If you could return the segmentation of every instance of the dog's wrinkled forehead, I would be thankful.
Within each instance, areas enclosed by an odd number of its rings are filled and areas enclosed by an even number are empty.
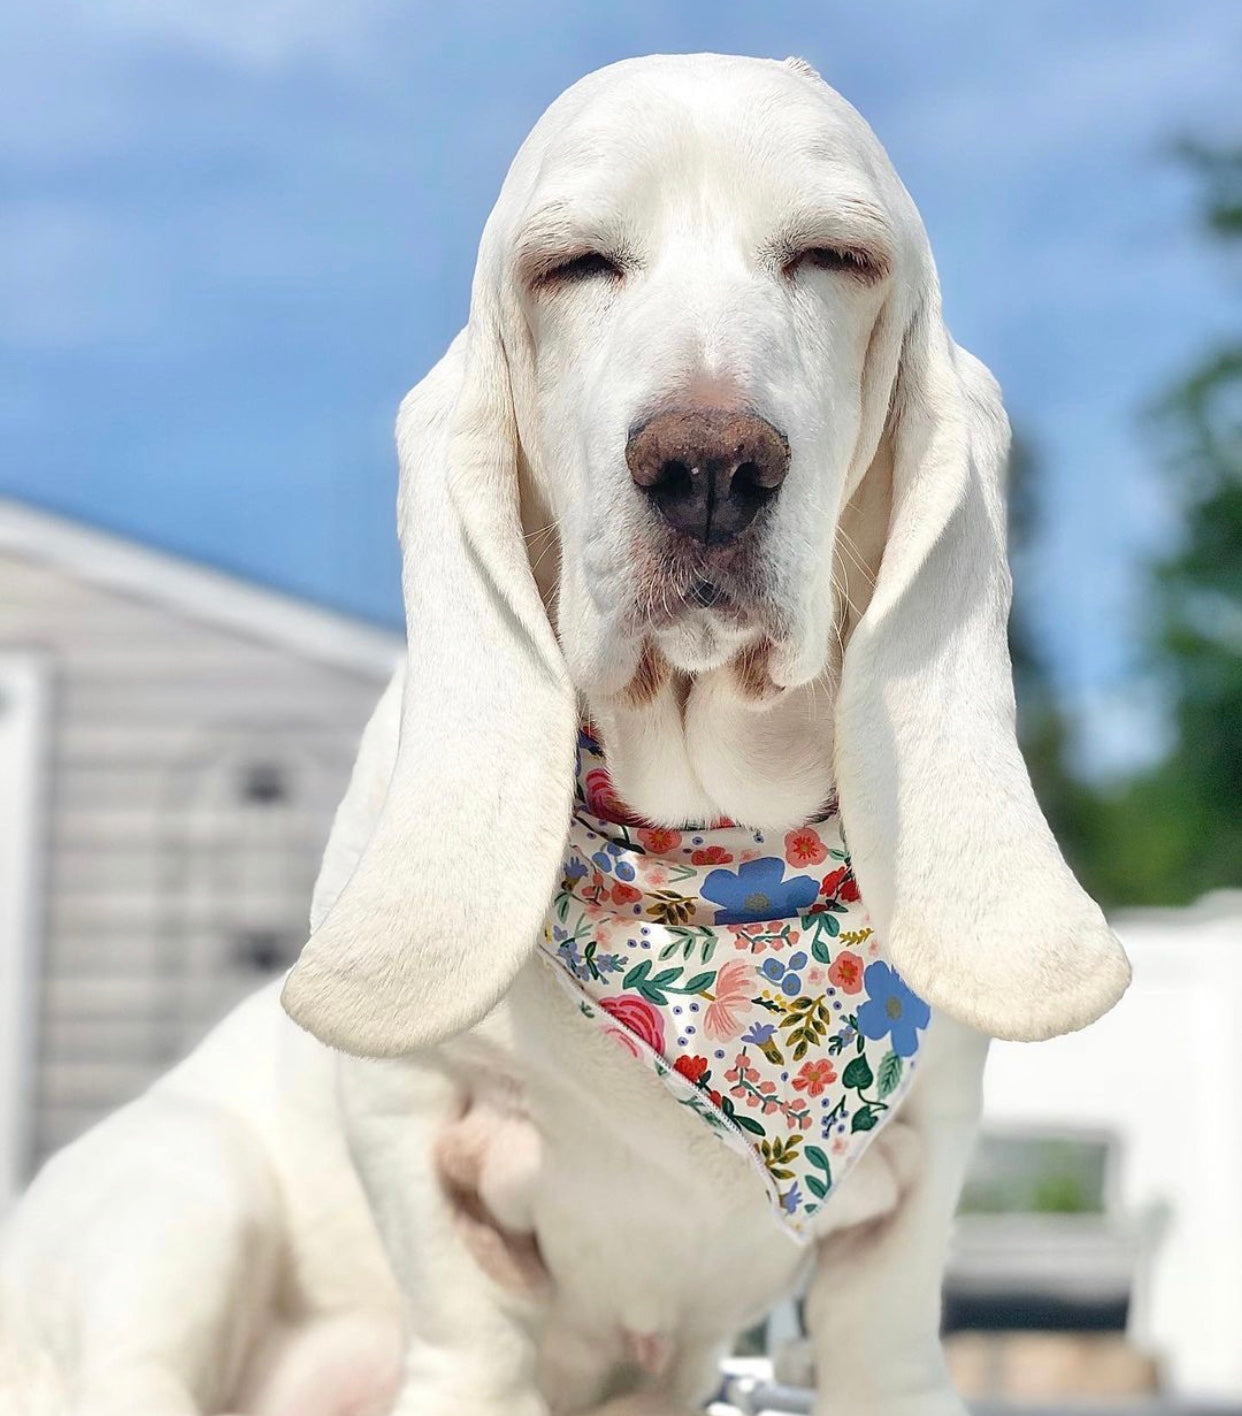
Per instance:
[[[801,193],[818,190],[890,229],[898,249],[922,236],[916,213],[877,138],[856,110],[803,64],[708,54],[627,60],[593,73],[564,92],[542,115],[517,154],[505,182],[488,235],[509,245],[536,240],[561,212],[606,224],[681,200],[716,192],[726,198],[730,214],[753,212],[757,223]]]

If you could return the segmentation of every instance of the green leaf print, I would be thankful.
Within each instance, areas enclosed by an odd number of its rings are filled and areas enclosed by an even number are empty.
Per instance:
[[[851,1132],[864,1132],[869,1131],[877,1125],[877,1117],[869,1105],[865,1105],[852,1115]]]
[[[880,1099],[884,1099],[893,1093],[900,1083],[903,1072],[903,1059],[894,1052],[890,1050],[879,1063],[877,1092]]]
[[[624,976],[622,983],[622,988],[632,988],[640,986],[650,972],[651,966],[650,960],[644,959]]]
[[[817,1146],[809,1145],[804,1148],[804,1155],[813,1165],[830,1174],[830,1164],[828,1158],[823,1150]]]
[[[865,1056],[860,1055],[849,1061],[842,1074],[842,1081],[846,1087],[862,1091],[871,1085],[874,1079],[872,1070]]]

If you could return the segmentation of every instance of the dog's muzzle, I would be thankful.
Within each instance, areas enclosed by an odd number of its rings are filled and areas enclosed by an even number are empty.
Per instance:
[[[770,423],[756,415],[726,409],[696,409],[662,413],[632,431],[624,454],[634,482],[666,522],[677,532],[707,547],[727,544],[747,528],[764,505],[774,497],[787,475],[790,457],[787,438]]]

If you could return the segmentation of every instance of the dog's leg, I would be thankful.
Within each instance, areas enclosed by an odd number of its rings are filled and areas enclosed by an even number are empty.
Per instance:
[[[534,1295],[498,1281],[482,1266],[469,1222],[465,1224],[436,1161],[443,1136],[460,1123],[463,1100],[459,1089],[444,1074],[411,1061],[383,1062],[342,1059],[340,1075],[344,1117],[350,1147],[405,1302],[407,1343],[402,1384],[392,1416],[548,1416],[535,1382],[540,1305]]]
[[[253,1333],[260,1329],[272,1298],[281,1244],[279,1201],[261,1149],[238,1122],[208,1107],[151,1095],[114,1116],[53,1159],[38,1177],[15,1217],[4,1255],[5,1310],[0,1325],[11,1329],[13,1342],[56,1355],[76,1416],[200,1416],[226,1405]]]
[[[806,1307],[816,1370],[816,1416],[961,1416],[965,1409],[949,1381],[939,1338],[940,1294],[951,1223],[977,1127],[986,1039],[941,1017],[935,1023],[920,1054],[920,1078],[903,1105],[901,1120],[917,1134],[922,1156],[895,1209],[884,1218],[827,1237],[820,1245]]]

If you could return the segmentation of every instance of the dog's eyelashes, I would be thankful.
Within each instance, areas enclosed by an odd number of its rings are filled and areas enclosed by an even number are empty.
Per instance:
[[[544,286],[563,286],[602,278],[619,279],[624,271],[618,261],[598,251],[587,251],[553,264],[540,273],[537,283]]]
[[[798,250],[785,260],[781,271],[790,278],[803,268],[810,268],[849,275],[868,284],[875,282],[884,274],[884,263],[869,252],[860,248],[815,246]]]

